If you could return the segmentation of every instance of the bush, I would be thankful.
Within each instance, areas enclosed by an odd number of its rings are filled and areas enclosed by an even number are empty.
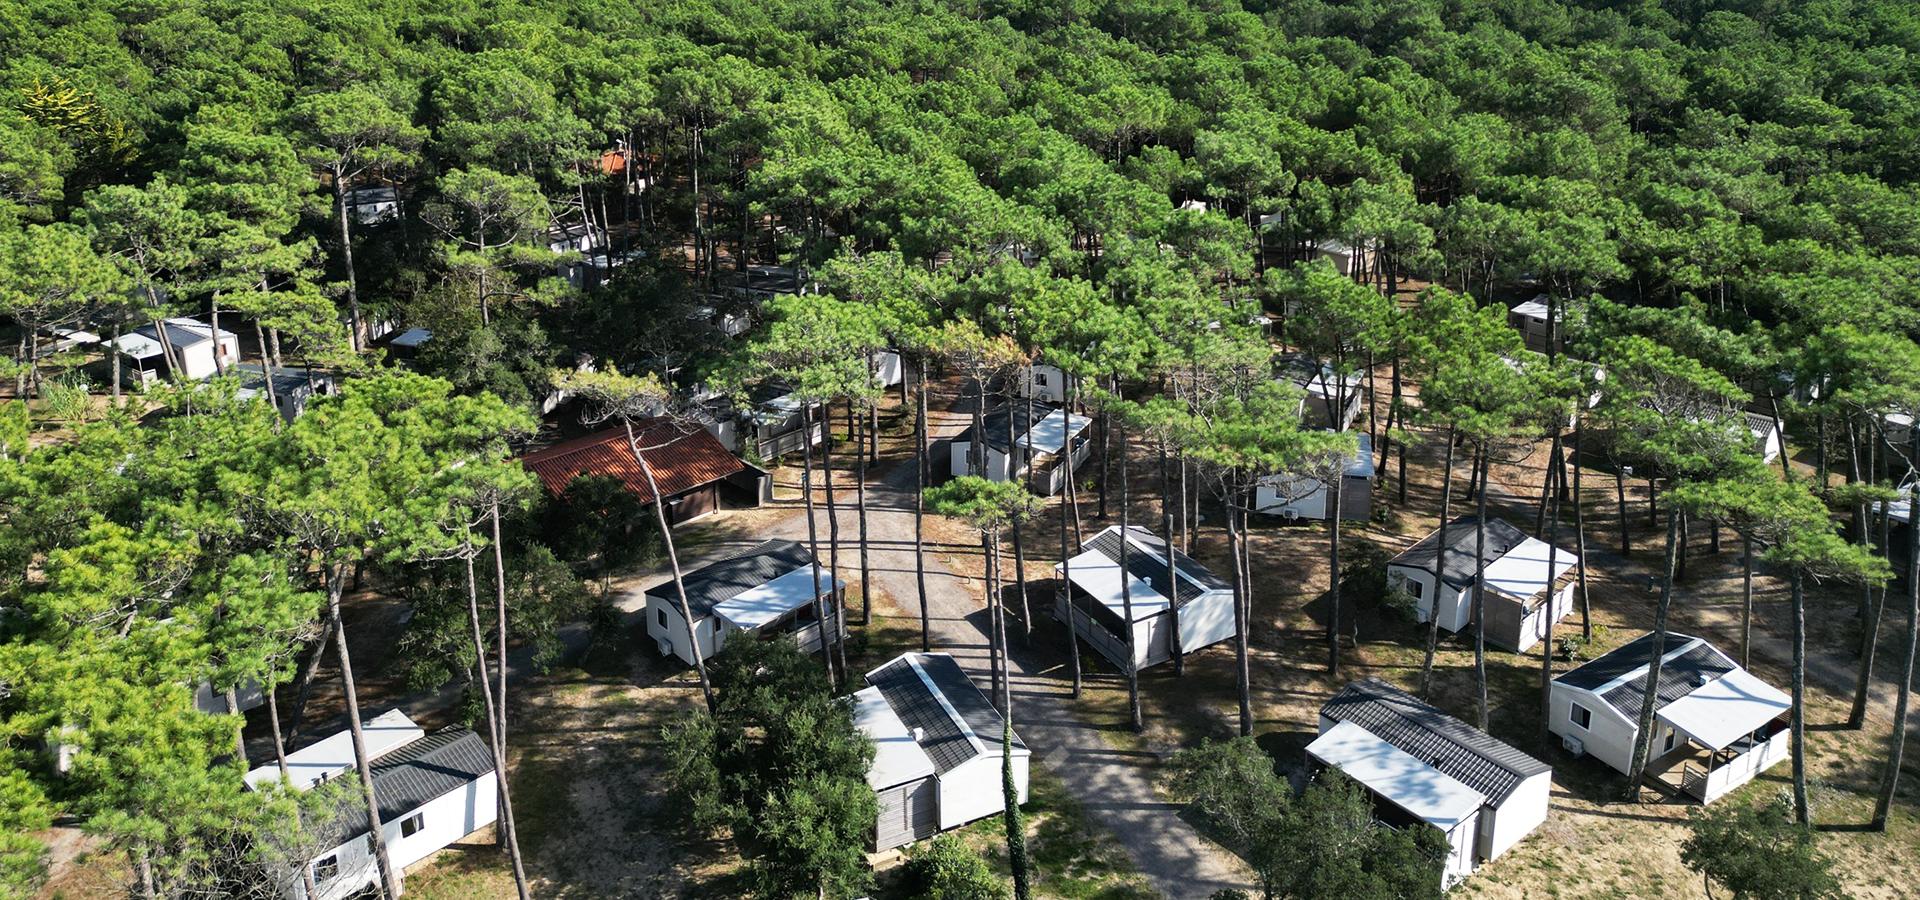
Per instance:
[[[903,889],[904,895],[929,900],[1004,900],[1011,895],[1007,882],[981,857],[953,835],[941,835],[911,852],[903,869]]]

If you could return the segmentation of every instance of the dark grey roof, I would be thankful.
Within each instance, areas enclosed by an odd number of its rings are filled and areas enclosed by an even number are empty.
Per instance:
[[[1477,515],[1455,517],[1444,529],[1448,545],[1445,568],[1442,573],[1444,580],[1455,587],[1463,589],[1471,586],[1476,572],[1475,556]],[[1486,528],[1484,561],[1491,564],[1525,541],[1528,536],[1516,527],[1501,519],[1489,519]],[[1431,571],[1438,551],[1441,529],[1436,530],[1395,557],[1391,563]]]
[[[813,555],[799,542],[775,539],[766,541],[734,556],[682,574],[689,605],[696,616],[705,616],[717,605],[742,593],[765,584],[789,572],[815,562]],[[662,597],[677,604],[678,599],[671,581],[648,590],[650,594]],[[823,589],[828,588],[828,581],[823,576]]]
[[[210,327],[202,323],[194,322],[201,327],[196,329],[180,325],[171,320],[161,323],[166,330],[167,340],[174,348],[188,348],[212,340]],[[133,328],[133,333],[155,340],[160,340],[154,324],[150,323]]]
[[[1649,632],[1557,677],[1556,682],[1591,691],[1597,690],[1615,679],[1646,666],[1650,659],[1654,634]],[[1693,640],[1691,636],[1668,632],[1665,650],[1671,651]]]
[[[1706,681],[1716,680],[1738,667],[1704,640],[1684,652],[1670,658],[1662,665],[1656,693],[1655,711],[1695,691]],[[1636,720],[1642,709],[1647,683],[1646,672],[1642,672],[1603,694],[1602,698],[1630,720]],[[1677,642],[1670,633],[1666,650],[1670,652],[1686,643],[1684,638]],[[1642,650],[1643,661],[1647,654]]]
[[[276,394],[284,396],[298,394],[309,389],[309,370],[305,368],[276,368],[273,374],[273,383]],[[257,363],[239,363],[233,369],[239,376],[242,390],[266,391],[266,374]],[[326,374],[318,371],[311,371],[314,385],[330,379]]]
[[[1025,435],[1035,423],[1042,421],[1056,409],[1048,404],[1022,402],[1002,405],[985,412],[981,424],[986,433],[985,445],[1004,454],[1009,450],[1008,430],[1010,419],[1015,438]],[[974,439],[974,426],[970,425],[952,439],[956,443],[972,443]]]
[[[1413,756],[1488,797],[1495,804],[1502,802],[1526,779],[1550,771],[1550,766],[1374,677],[1348,684],[1324,705],[1321,714],[1330,719],[1354,723],[1389,744]]]
[[[494,759],[488,746],[469,729],[455,728],[431,734],[398,748],[372,761],[372,779],[382,823],[391,823],[435,799],[487,776],[494,768]],[[342,801],[339,814],[318,829],[328,837],[326,847],[336,846],[369,830],[364,801],[357,789]]]
[[[878,688],[891,709],[909,729],[917,731],[919,745],[933,763],[937,774],[943,774],[984,753],[961,728],[961,721],[983,744],[998,746],[1004,720],[949,654],[916,653],[903,655],[867,676],[867,683]],[[959,716],[960,722],[956,722],[939,700],[942,696]],[[1016,748],[1026,748],[1016,733],[1011,740]],[[927,677],[923,681],[911,663],[917,663]],[[927,681],[932,681],[940,696],[927,689]]]
[[[1177,585],[1168,585],[1167,556],[1167,543],[1145,529],[1130,526],[1133,541],[1123,542],[1117,527],[1103,531],[1087,541],[1085,547],[1121,563],[1123,548],[1126,556],[1123,564],[1130,574],[1146,582],[1163,597],[1171,597],[1178,608],[1207,593],[1219,590],[1231,590],[1231,585],[1177,549],[1172,550],[1174,568],[1182,574],[1197,581],[1198,585],[1185,579],[1177,579]]]

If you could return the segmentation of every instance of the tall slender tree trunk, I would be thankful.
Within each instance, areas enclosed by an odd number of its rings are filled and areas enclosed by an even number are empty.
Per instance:
[[[1636,803],[1641,800],[1641,784],[1651,754],[1659,679],[1663,667],[1677,560],[1678,510],[1670,509],[1667,517],[1666,556],[1661,592],[1656,608],[1650,651],[1650,660],[1642,704],[1636,725],[1633,754],[1629,768],[1625,798]]]
[[[1750,667],[1750,658],[1754,594],[1753,589],[1754,561],[1752,536],[1742,533],[1743,565],[1742,613],[1741,632],[1742,668]]]
[[[1489,728],[1489,704],[1485,654],[1485,570],[1486,566],[1485,543],[1488,492],[1483,484],[1477,495],[1476,554],[1473,593],[1474,661],[1477,709],[1477,725],[1483,732]],[[1481,457],[1490,469],[1489,449],[1483,440],[1481,447]]]
[[[287,738],[290,741],[298,737],[303,726],[304,714],[311,692],[311,686],[325,653],[332,641],[332,633],[337,624],[332,618],[328,617],[319,640],[315,642],[297,678],[298,687],[292,720]]]
[[[494,769],[500,804],[500,839],[509,856],[519,900],[529,900],[526,874],[518,843],[507,770],[508,762],[503,725],[504,717],[489,682],[487,651],[480,623],[473,553],[465,553],[464,558],[471,635],[476,656],[477,673],[489,725],[489,735],[494,757]]]
[[[1572,490],[1570,499],[1573,506],[1576,543],[1576,589],[1579,595],[1582,614],[1582,640],[1588,642],[1593,640],[1593,627],[1591,603],[1588,591],[1586,534],[1584,526],[1584,499],[1582,491],[1582,466],[1581,459],[1582,425],[1579,408],[1576,408],[1570,464],[1572,472]]]
[[[631,420],[623,418],[622,422],[628,442],[654,500],[652,504],[668,557],[680,613],[687,628],[688,643],[695,665],[707,710],[711,713],[715,708],[715,700],[706,668],[703,650],[700,645],[697,625],[686,594],[682,569],[678,558],[676,544],[666,512],[666,499],[661,495],[650,463],[641,451]]]
[[[368,838],[373,850],[379,872],[379,889],[390,900],[401,896],[401,873],[391,860],[379,812],[380,806],[376,796],[348,644],[341,616],[340,605],[346,572],[343,564],[331,563],[327,575],[328,611],[332,622],[336,653],[340,667],[344,698],[364,806],[370,822]]]
[[[1884,613],[1887,590],[1883,586],[1871,600],[1869,613],[1862,625],[1859,666],[1852,705],[1847,722],[1847,728],[1858,730],[1863,728],[1872,680],[1872,673],[1876,660],[1880,628]],[[1889,551],[1890,518],[1887,513],[1886,503],[1882,501],[1880,513],[1882,525],[1881,552],[1885,556]]]
[[[1455,450],[1455,430],[1451,425],[1447,431],[1443,465],[1443,482],[1435,560],[1432,571],[1434,583],[1429,601],[1424,657],[1420,681],[1420,693],[1423,698],[1431,696],[1432,675],[1437,647],[1441,598],[1445,589],[1444,568],[1448,545],[1447,531],[1450,522]]]
[[[291,782],[291,775],[286,759],[285,743],[281,732],[280,715],[274,686],[268,685],[264,692],[268,706],[276,763],[282,778]],[[306,897],[314,899],[317,895],[311,864],[302,864],[301,869],[301,878]],[[300,812],[296,806],[294,812],[296,824],[301,824]]]
[[[506,746],[508,726],[508,614],[504,566],[504,557],[498,493],[491,493],[489,499],[489,521],[494,573],[496,616],[495,651],[497,656],[496,723],[501,747]]]
[[[1179,584],[1175,558],[1174,534],[1175,522],[1172,509],[1169,505],[1170,495],[1168,488],[1169,470],[1166,450],[1163,445],[1159,450],[1160,488],[1160,502],[1163,526],[1166,535],[1164,556],[1169,586]],[[1184,655],[1181,641],[1179,611],[1176,603],[1169,601],[1169,632],[1175,677],[1184,676]]]
[[[916,359],[919,384],[915,392],[917,405],[916,428],[916,485],[914,518],[915,572],[920,615],[922,652],[930,652],[930,623],[926,577],[924,538],[925,491],[929,487],[928,408],[926,393],[928,386],[925,357]]]
[[[1804,705],[1805,683],[1805,627],[1804,572],[1797,566],[1791,570],[1790,581],[1793,625],[1792,630],[1792,657],[1791,690],[1793,706],[1790,712],[1792,777],[1796,822],[1805,827],[1810,821],[1807,791],[1805,759],[1805,724]]]
[[[837,619],[829,615],[829,602],[822,586],[817,521],[813,495],[812,414],[810,404],[803,412],[803,420],[806,424],[806,431],[803,435],[803,464],[802,491],[807,523],[809,552],[813,559],[811,568],[813,581],[816,617],[821,633],[821,653],[830,684],[837,689],[839,683],[830,643],[829,629]],[[923,596],[923,643],[925,640],[925,605]],[[837,596],[833,603],[839,602]]]
[[[335,165],[332,170],[336,197],[336,222],[339,241],[341,263],[346,277],[346,293],[349,309],[349,346],[355,353],[365,349],[363,345],[366,332],[362,316],[357,289],[357,277],[351,243],[351,230],[347,199],[350,188],[343,167]]]
[[[1021,533],[1020,520],[1009,523],[1010,537],[1014,553],[1016,585],[1022,608],[1023,642],[1030,647],[1032,621],[1024,567],[1023,537]],[[1022,479],[1015,478],[1014,463],[1014,454],[1020,452],[1015,433],[1013,398],[1009,397],[1008,402],[1007,432],[1008,450],[1008,481],[1019,485]],[[1025,480],[1031,480],[1033,473],[1033,450],[1029,441],[1025,465],[1026,471]],[[1026,407],[1027,413],[1026,426],[1030,436],[1034,424],[1032,402],[1029,396]]]
[[[1541,637],[1540,718],[1537,738],[1543,746],[1551,742],[1550,720],[1551,700],[1551,687],[1553,679],[1553,648],[1554,606],[1557,600],[1555,569],[1557,562],[1557,543],[1559,524],[1559,505],[1557,496],[1551,501],[1547,527],[1546,540],[1548,545],[1547,588],[1544,613],[1541,617]],[[1548,480],[1553,479],[1553,470],[1549,469]]]
[[[1631,552],[1631,538],[1628,517],[1628,510],[1626,496],[1624,471],[1616,461],[1615,472],[1615,479],[1620,535],[1621,556],[1628,556]]]
[[[1223,473],[1223,494],[1225,500],[1229,550],[1232,562],[1235,639],[1235,664],[1239,703],[1239,729],[1242,736],[1252,735],[1253,723],[1250,698],[1249,633],[1250,605],[1247,599],[1251,591],[1242,562],[1242,546],[1245,540],[1243,515],[1236,500],[1236,477],[1232,472]]]
[[[1920,481],[1916,481],[1909,493],[1910,516],[1903,592],[1907,602],[1906,627],[1887,757],[1870,826],[1873,831],[1884,832],[1898,788],[1909,726],[1909,717],[1916,658],[1916,644],[1920,642],[1920,522],[1912,521],[1912,517],[1920,514]],[[1920,420],[1910,427],[1911,457],[1920,460]]]
[[[1063,491],[1063,503],[1059,525],[1059,538],[1062,575],[1060,590],[1064,599],[1072,673],[1072,696],[1077,699],[1081,693],[1083,676],[1077,634],[1077,606],[1074,601],[1071,573],[1071,560],[1074,554],[1070,549],[1068,523],[1070,517],[1077,517],[1077,488],[1074,477],[1072,449],[1069,445],[1065,461],[1065,483]]]
[[[1341,507],[1344,491],[1344,471],[1337,471],[1330,485],[1322,489],[1332,494],[1332,503],[1329,513],[1329,554],[1330,566],[1328,595],[1329,599],[1328,622],[1328,673],[1330,678],[1337,678],[1339,674],[1341,605],[1341,565],[1340,561]]]
[[[838,564],[840,544],[840,527],[832,461],[832,409],[829,403],[823,408],[822,423],[822,455],[821,468],[825,495],[829,536],[829,551],[828,572],[834,584],[840,584]],[[847,678],[849,671],[841,632],[846,614],[844,595],[836,591],[836,601],[828,606],[833,618],[831,625],[832,644],[823,644],[823,652],[832,652],[842,679]]]
[[[859,567],[862,589],[862,626],[871,625],[871,599],[872,585],[869,552],[869,530],[867,496],[869,456],[856,450],[857,464],[857,510]],[[869,374],[871,378],[873,366],[869,363]],[[870,440],[873,434],[870,428],[867,433]]]
[[[1137,627],[1134,619],[1130,586],[1131,578],[1121,576],[1120,583],[1126,632],[1125,641],[1128,656],[1126,666],[1131,724],[1136,733],[1145,729],[1140,700],[1138,653],[1136,646]],[[1129,515],[1129,484],[1127,450],[1127,438],[1123,430],[1118,436],[1117,444],[1119,481],[1120,548],[1121,556],[1119,563],[1123,573],[1127,571],[1127,560],[1131,553]]]

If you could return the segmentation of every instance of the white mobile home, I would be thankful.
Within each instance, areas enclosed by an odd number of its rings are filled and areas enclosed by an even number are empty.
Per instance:
[[[1349,429],[1360,414],[1365,394],[1365,380],[1358,373],[1338,374],[1331,366],[1305,355],[1288,353],[1277,356],[1275,362],[1276,380],[1295,386],[1305,394],[1300,409],[1302,423],[1308,427],[1343,431]]]
[[[362,725],[382,831],[392,864],[401,870],[496,821],[497,793],[493,756],[485,743],[469,729],[454,729],[428,734],[398,710],[390,710]],[[369,819],[357,791],[325,827],[325,849],[308,862],[317,893],[310,898],[299,875],[291,876],[280,890],[290,900],[342,900],[378,884],[378,871],[369,838]],[[287,776],[293,788],[305,791],[331,778],[356,771],[351,732],[344,730],[287,756]],[[283,778],[278,764],[252,769],[244,779],[256,791]]]
[[[1376,250],[1372,242],[1365,242],[1358,250],[1344,241],[1332,238],[1322,238],[1315,242],[1311,258],[1328,260],[1340,274],[1350,277],[1375,271]]]
[[[1340,768],[1390,807],[1386,819],[1413,817],[1442,831],[1452,848],[1445,871],[1449,883],[1470,873],[1481,862],[1497,858],[1546,820],[1551,790],[1551,767],[1377,678],[1349,683],[1320,709],[1319,737],[1306,750],[1319,763]]]
[[[840,610],[846,584],[832,577],[800,543],[783,540],[768,540],[739,554],[683,574],[683,582],[702,659],[711,659],[731,641],[792,636],[806,652],[820,649],[823,631],[819,626],[815,599],[825,594],[828,616],[845,636],[845,623]],[[691,666],[695,661],[687,627],[672,580],[646,590],[646,630],[663,656],[676,656]]]
[[[1132,659],[1135,669],[1144,669],[1171,659],[1176,649],[1173,623],[1178,622],[1178,650],[1185,655],[1234,636],[1233,593],[1231,585],[1144,528],[1131,527],[1124,533],[1116,525],[1092,536],[1082,545],[1082,552],[1055,568],[1055,574],[1069,579],[1070,590],[1056,600],[1055,619],[1066,622],[1070,601],[1076,635],[1123,669],[1128,665],[1127,634],[1131,629],[1134,644]]]
[[[1510,326],[1522,333],[1526,348],[1544,354],[1548,348],[1548,330],[1549,298],[1544,293],[1510,308],[1508,319]],[[1554,340],[1556,351],[1564,348],[1566,339],[1564,334],[1565,314],[1564,308],[1554,310],[1555,329]]]
[[[1092,452],[1088,429],[1093,420],[1038,402],[1013,402],[987,412],[979,425],[986,433],[981,441],[973,425],[954,437],[949,445],[951,474],[956,477],[975,473],[994,481],[1024,478],[1032,490],[1044,496],[1059,492],[1065,485],[1064,448],[1070,445],[1074,469],[1080,472]],[[973,456],[977,440],[980,445],[984,470],[976,471]]]
[[[1298,473],[1277,473],[1263,477],[1256,482],[1254,507],[1257,512],[1287,519],[1326,520],[1329,516],[1329,493],[1327,484],[1310,475]],[[1372,479],[1376,476],[1370,435],[1361,431],[1357,436],[1357,450],[1347,457],[1340,479],[1340,495],[1338,505],[1342,519],[1348,521],[1367,521],[1371,515]]]
[[[1782,438],[1782,431],[1777,420],[1767,415],[1750,412],[1741,413],[1746,422],[1748,430],[1754,438],[1756,450],[1765,462],[1772,463],[1776,461],[1783,449]]]
[[[1747,782],[1789,756],[1791,697],[1757,678],[1703,639],[1669,632],[1661,649],[1661,672],[1655,691],[1655,733],[1646,772],[1648,780],[1668,792],[1708,803]],[[1574,756],[1589,755],[1624,773],[1629,770],[1653,657],[1654,634],[1648,633],[1558,677],[1551,686],[1550,728]]]
[[[330,375],[308,368],[277,368],[271,372],[272,391],[268,390],[268,373],[258,364],[244,363],[237,366],[235,370],[241,378],[241,385],[237,394],[241,399],[271,399],[280,415],[289,422],[303,415],[314,398],[335,394],[334,383]]]
[[[856,724],[877,747],[867,778],[879,805],[871,847],[875,852],[899,847],[1004,811],[1003,768],[1003,719],[948,653],[906,653],[865,675],[868,686],[853,695]],[[1018,803],[1027,801],[1030,752],[1016,733],[1011,739],[1011,759]]]
[[[1555,549],[1502,520],[1489,519],[1485,537],[1486,633],[1489,642],[1511,651],[1524,652],[1548,633],[1549,623],[1558,622],[1569,610],[1575,585],[1571,576],[1579,560],[1575,553],[1564,548]],[[1388,562],[1388,584],[1405,589],[1416,601],[1421,623],[1437,612],[1440,628],[1455,633],[1470,626],[1473,612],[1472,591],[1476,576],[1477,516],[1461,516],[1444,527],[1446,542],[1445,562],[1437,591],[1433,571],[1443,529],[1437,530]]]
[[[1056,405],[1066,403],[1067,377],[1059,367],[1041,363],[1020,367],[1015,373],[1013,379],[1015,393],[1020,397],[1033,399]]]
[[[346,206],[357,225],[370,226],[398,219],[400,215],[399,199],[395,188],[388,186],[371,186],[348,190],[346,197]]]
[[[238,336],[224,329],[218,329],[192,318],[178,317],[164,320],[161,325],[180,368],[179,374],[184,380],[199,381],[211,377],[223,368],[232,368],[238,360]],[[146,324],[107,343],[122,356],[122,380],[131,386],[140,386],[167,379],[169,371],[165,347],[154,324]]]

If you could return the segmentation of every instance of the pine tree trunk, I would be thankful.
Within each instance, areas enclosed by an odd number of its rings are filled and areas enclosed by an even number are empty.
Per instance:
[[[1792,778],[1796,821],[1804,827],[1810,824],[1810,812],[1808,804],[1805,759],[1805,724],[1804,705],[1805,683],[1805,624],[1804,573],[1797,567],[1792,570],[1790,577],[1793,625],[1792,630],[1792,657],[1791,690],[1793,707],[1790,713]]]
[[[1875,832],[1885,832],[1892,804],[1897,795],[1907,736],[1916,656],[1916,644],[1920,642],[1920,522],[1911,522],[1911,516],[1920,514],[1920,482],[1916,482],[1909,495],[1910,513],[1907,549],[1908,553],[1903,590],[1907,603],[1906,628],[1887,758],[1870,827]],[[1920,459],[1920,422],[1916,422],[1910,437],[1913,458]]]
[[[1139,694],[1138,653],[1129,578],[1120,578],[1126,632],[1125,639],[1128,656],[1126,666],[1131,724],[1135,732],[1145,730]],[[1123,431],[1118,436],[1117,445],[1119,481],[1120,548],[1122,556],[1120,563],[1123,569],[1131,553],[1129,515],[1129,485],[1126,435]]]
[[[1439,605],[1445,586],[1443,575],[1448,543],[1447,533],[1452,495],[1455,449],[1455,429],[1449,426],[1446,438],[1443,467],[1443,481],[1435,561],[1432,569],[1434,585],[1429,600],[1424,657],[1420,681],[1420,694],[1424,699],[1431,696],[1432,673],[1437,649]]]
[[[857,464],[857,510],[859,567],[862,590],[862,626],[871,625],[871,597],[872,585],[869,552],[869,532],[867,494],[867,486],[869,459],[867,454],[856,451]],[[872,376],[872,366],[869,362],[869,375]],[[869,429],[868,437],[873,436]]]
[[[1337,472],[1332,483],[1322,489],[1331,491],[1333,501],[1328,519],[1329,525],[1329,554],[1330,564],[1328,596],[1329,600],[1328,619],[1328,673],[1330,678],[1337,678],[1339,674],[1341,603],[1340,545],[1341,522],[1340,508],[1343,497],[1344,480],[1343,473]]]
[[[920,356],[916,361],[920,381],[916,392],[917,413],[916,434],[916,483],[914,521],[915,571],[920,615],[922,652],[930,652],[930,622],[926,576],[924,536],[925,491],[929,486],[928,411],[926,397],[928,387],[925,358]]]
[[[497,678],[496,697],[496,726],[502,747],[506,745],[508,730],[508,626],[507,594],[504,569],[504,557],[498,493],[490,496],[489,515],[495,581]]]
[[[1631,554],[1630,532],[1628,520],[1628,511],[1625,488],[1625,474],[1617,462],[1615,468],[1615,476],[1620,536],[1621,555],[1625,557]]]
[[[1489,704],[1485,654],[1485,540],[1488,492],[1483,484],[1477,496],[1476,549],[1475,576],[1473,586],[1474,661],[1477,708],[1477,725],[1483,732],[1489,728]],[[1488,450],[1483,441],[1481,449],[1482,458],[1490,462]]]
[[[815,601],[816,620],[821,632],[821,653],[830,684],[837,689],[839,684],[830,645],[828,631],[834,618],[829,615],[827,593],[822,591],[818,532],[813,490],[812,474],[813,470],[812,439],[813,416],[810,405],[803,412],[803,421],[806,427],[803,437],[803,466],[802,491],[807,523],[809,552],[813,559],[811,568]],[[923,642],[925,639],[925,605],[923,599]]]
[[[669,560],[679,611],[687,628],[688,643],[695,665],[707,710],[711,713],[715,708],[715,701],[705,664],[704,654],[699,643],[697,625],[686,594],[682,569],[678,558],[676,544],[665,509],[667,500],[660,494],[650,463],[641,451],[631,421],[622,419],[629,446],[645,479],[654,501],[652,505]]]
[[[287,737],[289,741],[298,737],[301,732],[306,707],[310,697],[312,684],[325,653],[332,641],[332,632],[336,625],[330,616],[325,623],[323,633],[313,646],[297,679],[298,688],[292,720]]]
[[[401,896],[401,874],[391,860],[383,829],[366,744],[351,659],[340,608],[345,576],[345,565],[330,563],[327,578],[328,607],[339,665],[356,766],[359,777],[363,802],[371,825],[368,832],[379,872],[379,888],[389,900]]]
[[[1002,773],[1003,811],[1009,865],[1014,883],[1014,900],[1030,900],[1031,893],[1028,857],[1023,821],[1019,807],[1018,788],[1014,778],[1012,759],[1012,714],[1010,708],[1003,720],[1002,751]]]
[[[1559,509],[1557,495],[1549,512],[1546,540],[1548,545],[1547,588],[1545,612],[1541,617],[1541,658],[1539,740],[1543,746],[1551,744],[1550,718],[1551,702],[1551,687],[1553,679],[1553,635],[1554,623],[1553,608],[1557,599],[1554,574],[1557,563],[1557,544],[1559,521]],[[1554,477],[1550,468],[1548,479]]]
[[[280,718],[275,687],[269,684],[264,692],[268,706],[276,763],[283,780],[292,780],[286,758],[285,743],[281,731]],[[318,896],[312,870],[311,863],[301,865],[301,874],[302,884],[307,898],[314,898]],[[302,824],[297,806],[294,811],[296,825]]]
[[[365,333],[357,289],[357,278],[351,244],[351,233],[347,200],[349,187],[342,167],[335,166],[333,170],[336,199],[336,222],[340,245],[341,262],[346,279],[346,292],[349,309],[349,347],[356,352],[362,351]]]
[[[1666,560],[1660,596],[1656,608],[1646,685],[1634,740],[1634,750],[1629,768],[1625,799],[1640,803],[1642,782],[1652,749],[1658,685],[1666,650],[1667,626],[1674,590],[1678,535],[1678,514],[1670,508],[1667,519]]]
[[[1078,516],[1077,487],[1075,480],[1073,448],[1069,442],[1064,463],[1063,503],[1059,527],[1059,539],[1062,570],[1061,593],[1065,600],[1068,637],[1072,670],[1072,696],[1077,699],[1081,695],[1083,676],[1077,637],[1077,608],[1074,602],[1071,574],[1071,559],[1074,554],[1069,550],[1068,523],[1070,516],[1077,524]],[[1069,381],[1064,398],[1068,402],[1062,406],[1068,414],[1072,415],[1072,387]]]
[[[1025,576],[1023,539],[1019,520],[1015,520],[1009,524],[1011,542],[1014,553],[1016,586],[1022,607],[1023,643],[1030,648],[1032,621]],[[1020,452],[1015,433],[1012,398],[1008,400],[1008,482],[1016,484],[1031,479],[1033,472],[1033,451],[1030,445],[1027,449],[1026,475],[1021,478],[1015,478],[1013,453]],[[1033,426],[1033,408],[1030,396],[1027,402],[1027,427],[1030,435]]]
[[[1870,610],[1862,625],[1859,666],[1852,705],[1847,722],[1848,729],[1858,730],[1863,728],[1872,680],[1872,673],[1876,660],[1880,629],[1885,607],[1886,591],[1883,585],[1876,597],[1870,597]],[[1888,552],[1888,532],[1890,518],[1887,514],[1886,505],[1883,500],[1881,511],[1882,530],[1881,549],[1883,556]],[[1873,593],[1873,588],[1868,588],[1869,594]]]
[[[1577,561],[1576,565],[1577,591],[1579,595],[1582,613],[1582,640],[1589,642],[1593,640],[1592,612],[1588,588],[1586,559],[1587,555],[1583,509],[1581,449],[1582,425],[1579,412],[1576,408],[1570,464],[1572,471],[1572,490],[1570,499],[1573,506]]]
[[[1165,562],[1169,586],[1179,584],[1175,558],[1174,536],[1175,522],[1172,510],[1169,505],[1170,496],[1168,488],[1169,472],[1166,449],[1162,446],[1159,451],[1160,487],[1160,504],[1166,537],[1165,544]],[[1185,675],[1184,656],[1180,639],[1179,610],[1177,604],[1170,602],[1169,609],[1170,637],[1174,675],[1178,677]]]
[[[1239,511],[1235,495],[1235,477],[1231,472],[1223,475],[1229,550],[1232,562],[1235,639],[1235,664],[1239,704],[1239,728],[1241,736],[1251,736],[1253,727],[1250,697],[1249,634],[1250,605],[1247,599],[1250,594],[1250,585],[1243,570],[1241,548],[1245,538],[1243,530],[1244,515]]]
[[[500,842],[508,852],[519,900],[529,900],[526,873],[518,844],[507,770],[508,760],[503,730],[504,716],[489,682],[486,647],[480,623],[473,555],[463,554],[467,589],[469,620],[479,682],[489,725],[489,736],[494,758],[494,769],[500,804]]]
[[[1750,535],[1742,534],[1743,554],[1743,577],[1741,634],[1742,668],[1750,667],[1750,658],[1754,593],[1753,588],[1754,562],[1753,543]]]

